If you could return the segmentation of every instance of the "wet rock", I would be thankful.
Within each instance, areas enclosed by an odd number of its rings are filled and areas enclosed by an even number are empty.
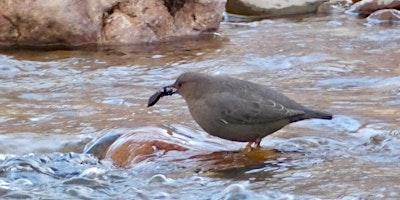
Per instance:
[[[135,164],[144,163],[147,167],[146,163],[153,163],[150,165],[160,165],[160,163],[174,163],[173,165],[189,170],[191,174],[195,171],[200,171],[203,173],[221,172],[223,170],[228,170],[262,164],[267,160],[275,159],[283,155],[275,150],[263,149],[255,149],[252,151],[215,151],[217,148],[210,146],[206,147],[195,141],[196,139],[162,128],[154,127],[140,127],[121,136],[112,143],[105,155],[105,159],[110,159],[118,166],[125,168],[134,166]]]
[[[167,131],[163,129],[154,127],[144,127],[136,129],[130,133],[125,134],[117,139],[109,148],[106,154],[105,159],[109,158],[113,160],[113,162],[119,166],[124,167],[128,167],[133,164],[138,163],[145,160],[149,160],[165,156],[168,152],[173,151],[185,151],[189,149],[185,142],[177,137],[174,137],[173,133]]]
[[[383,9],[385,10],[380,10],[373,13],[367,17],[367,22],[370,24],[390,24],[395,23],[400,24],[400,11],[395,9]]]
[[[127,132],[128,132],[128,130],[122,129],[118,129],[116,130],[110,130],[105,132],[101,137],[97,138],[85,145],[85,147],[83,151],[85,153],[91,154],[95,156],[100,159],[103,159],[107,151],[111,144],[115,142],[120,136]]]
[[[348,12],[353,13],[368,15],[378,10],[387,9],[400,9],[400,0],[363,0],[354,4],[349,8]]]
[[[275,150],[267,149],[254,149],[251,151],[220,151],[207,154],[198,154],[189,158],[192,160],[197,162],[197,167],[201,168],[201,173],[206,173],[212,175],[216,172],[221,176],[227,171],[238,170],[248,167],[262,165],[268,160],[274,160],[279,158],[284,155]]]
[[[233,14],[252,16],[259,16],[270,17],[286,15],[301,14],[313,12],[317,11],[318,6],[328,0],[310,0],[292,1],[270,0],[227,0],[226,10],[227,12]]]
[[[226,0],[151,0],[147,1],[129,0],[69,0],[65,1],[59,0],[49,2],[44,0],[31,1],[27,0],[16,1],[10,0],[2,0],[0,4],[0,42],[4,45],[77,45],[94,43],[99,44],[118,44],[151,42],[170,39],[176,37],[197,35],[203,32],[215,31],[218,27],[221,20]]]

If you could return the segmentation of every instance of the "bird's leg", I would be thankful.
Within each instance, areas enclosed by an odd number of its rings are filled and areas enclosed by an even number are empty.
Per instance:
[[[252,148],[252,144],[255,142],[251,141],[249,142],[248,142],[245,148],[246,149],[251,149]]]
[[[259,148],[260,148],[261,138],[258,138],[254,141],[252,141],[248,142],[245,148],[246,149],[251,149],[249,150],[253,149],[252,145],[255,144],[254,149]]]
[[[246,146],[242,151],[242,152],[246,154],[256,149],[260,149],[260,145],[262,138],[258,138],[254,141],[249,141]],[[255,144],[255,145],[253,148],[252,145]]]
[[[260,144],[262,139],[260,138],[258,138],[254,141],[249,141],[246,146],[245,149],[253,149],[252,145],[255,144],[254,148],[260,148]]]
[[[241,150],[242,152],[246,154],[247,153],[251,151],[252,151],[252,145],[254,142],[253,141],[249,141],[244,149]]]
[[[256,148],[260,148],[260,144],[262,139],[261,138],[257,138],[254,143],[256,144],[255,147]]]

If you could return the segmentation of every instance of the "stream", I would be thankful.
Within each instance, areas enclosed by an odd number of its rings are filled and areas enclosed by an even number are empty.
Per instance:
[[[0,198],[5,199],[344,199],[400,199],[400,64],[400,30],[398,26],[382,25],[370,26],[357,17],[337,13],[330,15],[312,15],[244,23],[223,22],[218,33],[188,40],[146,45],[130,45],[61,50],[33,50],[1,49],[0,54]],[[236,159],[237,151],[245,147],[245,143],[228,141],[207,135],[192,119],[182,98],[177,95],[162,98],[154,107],[147,108],[147,99],[163,86],[171,84],[180,73],[193,70],[212,75],[223,74],[269,86],[311,108],[328,111],[334,114],[333,120],[308,120],[294,123],[263,139],[261,145],[264,151],[271,155],[258,158],[257,162]],[[178,152],[170,151],[124,167],[116,166],[111,158],[101,159],[98,154],[87,153],[91,144],[106,134],[119,136],[136,131],[150,133],[172,131],[184,144],[197,150]],[[210,161],[198,154],[215,155],[218,162]]]

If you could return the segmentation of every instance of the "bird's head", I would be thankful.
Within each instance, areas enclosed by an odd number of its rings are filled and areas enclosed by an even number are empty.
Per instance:
[[[172,85],[166,86],[165,85],[164,90],[168,90],[172,88],[173,89],[173,93],[177,93],[181,95],[185,100],[197,99],[198,98],[207,91],[207,84],[209,80],[209,76],[208,76],[204,74],[192,72],[188,72],[181,74]]]

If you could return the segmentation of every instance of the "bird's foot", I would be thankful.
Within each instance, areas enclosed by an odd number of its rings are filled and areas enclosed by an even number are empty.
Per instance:
[[[260,143],[261,143],[261,139],[259,138],[258,138],[254,141],[250,141],[243,150],[243,152],[249,152],[256,149],[260,149],[261,148]],[[254,148],[253,145],[253,144],[255,144]]]

